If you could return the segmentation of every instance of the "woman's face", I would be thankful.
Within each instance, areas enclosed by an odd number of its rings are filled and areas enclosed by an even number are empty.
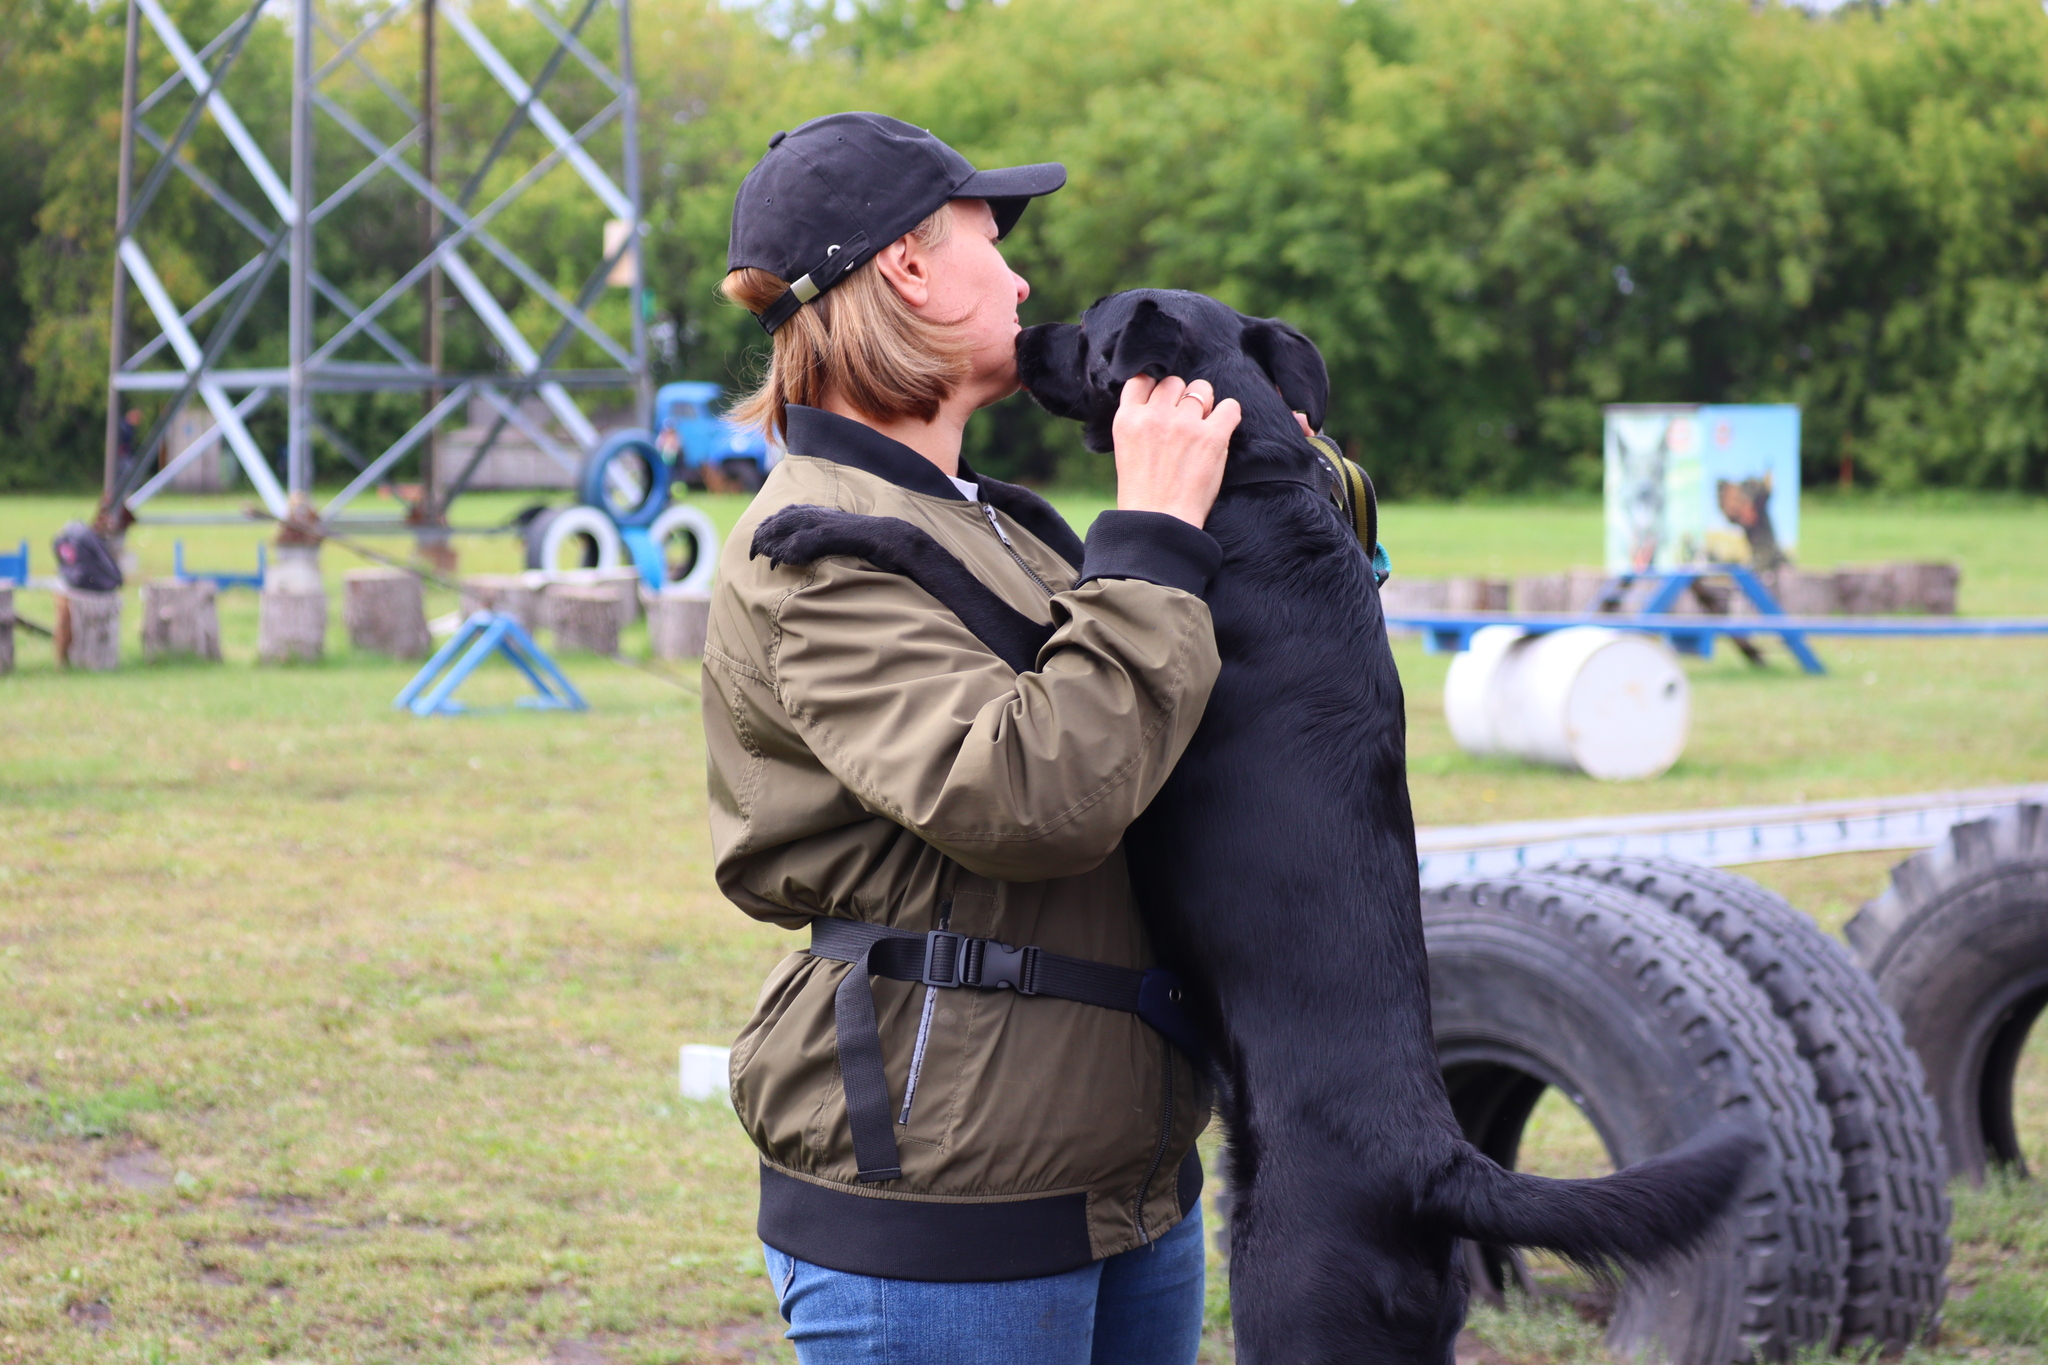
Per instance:
[[[1020,329],[1017,308],[1030,293],[1028,283],[1008,267],[996,243],[997,227],[986,200],[951,200],[952,232],[945,242],[930,253],[930,295],[919,311],[923,316],[955,324],[971,341],[970,372],[962,387],[963,394],[974,398],[976,408],[992,403],[1017,391],[1016,339]]]

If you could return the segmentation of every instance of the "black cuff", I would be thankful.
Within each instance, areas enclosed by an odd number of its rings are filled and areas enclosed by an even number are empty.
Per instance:
[[[1202,596],[1223,558],[1220,546],[1207,532],[1167,513],[1111,510],[1098,515],[1089,532],[1078,586],[1097,578],[1135,578]]]

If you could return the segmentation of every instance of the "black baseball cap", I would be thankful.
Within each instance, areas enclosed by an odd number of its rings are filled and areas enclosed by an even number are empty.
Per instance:
[[[987,199],[1000,235],[1009,233],[1031,198],[1056,191],[1066,183],[1066,168],[1054,162],[980,172],[930,131],[873,112],[850,112],[825,116],[769,138],[767,152],[745,179],[735,201],[727,269],[760,268],[792,283],[790,290],[757,317],[770,335],[800,308],[952,199]]]

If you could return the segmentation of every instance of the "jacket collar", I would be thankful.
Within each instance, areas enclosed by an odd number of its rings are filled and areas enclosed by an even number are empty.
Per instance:
[[[830,460],[862,470],[910,491],[937,498],[965,501],[957,488],[933,463],[911,448],[859,422],[828,411],[790,403],[785,412],[785,445],[794,454]],[[959,476],[973,483],[980,480],[962,461]]]

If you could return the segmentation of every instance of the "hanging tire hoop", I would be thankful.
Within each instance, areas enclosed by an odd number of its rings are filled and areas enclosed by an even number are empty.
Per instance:
[[[645,527],[651,525],[668,505],[671,471],[646,431],[628,430],[613,433],[585,460],[578,478],[578,494],[585,505],[603,510],[620,527]]]
[[[1425,891],[1422,901],[1436,1042],[1455,1113],[1470,1141],[1505,1167],[1515,1165],[1525,1125],[1546,1088],[1557,1086],[1585,1115],[1617,1167],[1666,1151],[1721,1123],[1744,1123],[1764,1142],[1726,1223],[1701,1250],[1654,1273],[1629,1275],[1609,1319],[1608,1346],[1620,1355],[1651,1354],[1677,1365],[1741,1365],[1754,1359],[1783,1360],[1804,1348],[1832,1346],[1844,1298],[1844,1213],[1837,1196],[1842,1171],[1811,1067],[1799,1057],[1792,1032],[1721,947],[1671,911],[1635,894],[1578,877],[1539,874]],[[1514,1252],[1468,1247],[1476,1293],[1529,1280]]]
[[[715,524],[701,508],[683,504],[675,504],[668,507],[648,528],[648,534],[663,557],[665,588],[683,592],[708,593],[715,573],[722,541]]]
[[[1616,857],[1558,869],[1630,891],[1681,917],[1711,939],[1768,999],[1774,1013],[1791,1028],[1800,1054],[1812,1069],[1842,1165],[1841,1206],[1846,1213],[1847,1263],[1840,1345],[1891,1354],[1933,1335],[1946,1297],[1949,1207],[1939,1117],[1899,1018],[1880,996],[1877,985],[1815,922],[1769,890],[1736,874],[1660,859]]]
[[[2020,805],[1952,829],[1941,843],[1893,868],[1889,889],[1861,909],[1845,929],[1853,951],[1903,1022],[1905,1035],[1931,1078],[1951,1172],[1981,1184],[1990,1165],[2026,1174],[2013,1108],[2015,1074],[2031,1028],[2048,1000],[2048,806]]]
[[[584,569],[613,569],[621,562],[622,546],[617,529],[605,512],[587,505],[547,510],[529,521],[525,534],[526,568],[552,573]]]

